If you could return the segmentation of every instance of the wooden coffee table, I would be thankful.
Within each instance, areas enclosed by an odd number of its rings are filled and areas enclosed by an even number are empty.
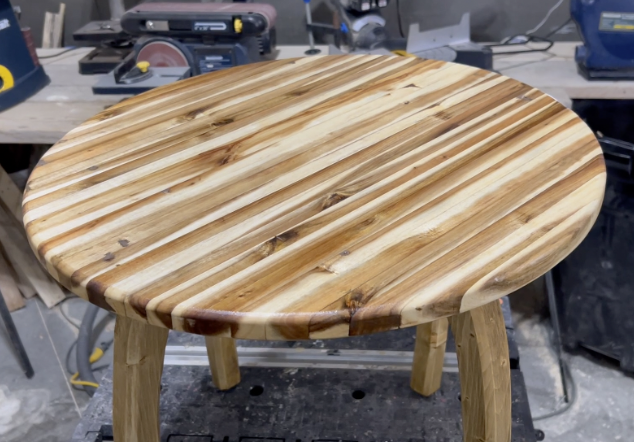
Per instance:
[[[206,335],[213,381],[219,389],[229,389],[240,381],[234,338],[288,340],[335,338],[418,326],[411,388],[426,396],[438,389],[449,321],[456,337],[460,371],[465,441],[510,441],[510,380],[506,334],[498,299],[544,274],[578,245],[595,221],[603,198],[605,172],[601,149],[591,131],[576,115],[540,91],[498,74],[456,64],[411,58],[359,55],[314,57],[254,64],[185,80],[136,96],[108,109],[79,126],[48,151],[31,176],[24,196],[24,221],[34,251],[53,276],[74,293],[117,314],[114,371],[114,429],[116,442],[159,440],[158,402],[164,351],[169,329]]]

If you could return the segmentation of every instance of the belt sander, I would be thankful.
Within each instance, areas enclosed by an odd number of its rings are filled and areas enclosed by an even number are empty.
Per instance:
[[[268,4],[242,3],[143,3],[126,12],[120,20],[121,31],[116,35],[119,42],[124,34],[133,39],[132,49],[122,61],[93,87],[94,94],[136,94],[179,79],[258,61],[273,50],[275,45],[275,27],[276,9]]]

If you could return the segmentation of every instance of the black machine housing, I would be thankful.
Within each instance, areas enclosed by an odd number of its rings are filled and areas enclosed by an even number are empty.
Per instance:
[[[191,75],[196,75],[243,64],[260,61],[262,55],[270,54],[275,47],[275,24],[276,12],[272,5],[248,3],[144,3],[126,12],[119,22],[92,22],[76,32],[73,36],[78,40],[99,42],[101,47],[94,50],[80,61],[80,73],[85,74],[107,73],[136,56],[145,45],[155,42],[166,42],[181,52],[187,60],[191,69]]]
[[[573,108],[600,136],[599,141],[603,150],[607,173],[606,190],[600,214],[586,237],[578,247],[556,267],[554,273],[558,307],[562,329],[562,343],[571,349],[581,346],[619,361],[622,371],[634,374],[634,168],[634,137],[631,132],[634,127],[634,100],[573,100]]]

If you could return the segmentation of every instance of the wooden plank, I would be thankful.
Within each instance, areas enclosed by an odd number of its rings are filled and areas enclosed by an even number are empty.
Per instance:
[[[22,271],[20,276],[18,275],[17,285],[19,290],[22,294],[24,298],[29,299],[37,295],[37,291],[34,289]],[[18,273],[17,271],[16,269],[16,273]]]
[[[205,339],[212,377],[213,384],[220,390],[227,390],[232,388],[239,384],[240,380],[240,372],[236,347],[235,340],[230,338],[206,336]]]
[[[66,6],[65,3],[60,3],[59,11],[57,13],[45,12],[43,32],[42,48],[57,48],[61,47],[63,35],[63,26]]]
[[[42,35],[42,48],[54,48],[53,41],[53,35],[55,19],[55,14],[50,12],[45,12],[43,28]]]
[[[7,211],[13,215],[17,222],[21,225],[22,223],[22,194],[11,178],[1,166],[0,169],[0,199],[1,203]]]
[[[12,312],[25,306],[24,300],[20,293],[16,280],[17,276],[15,272],[6,259],[6,254],[0,243],[0,290],[10,312]]]
[[[66,6],[65,3],[60,3],[59,12],[55,14],[53,27],[52,38],[53,47],[58,48],[62,46],[63,30],[65,15]]]
[[[9,261],[17,273],[23,292],[27,297],[36,291],[47,307],[51,308],[63,300],[66,296],[56,281],[55,281],[47,274],[33,254],[29,246],[23,231],[14,225],[9,215],[0,209],[0,241],[6,252]]]
[[[19,273],[14,267],[6,251],[0,242],[0,247],[2,254],[4,260],[9,268],[11,276],[15,283],[18,289],[22,294],[24,298],[29,299],[35,296],[37,293],[28,280],[25,274],[20,269]]]
[[[113,372],[113,427],[115,440],[130,442],[160,442],[159,410],[159,402],[164,355],[169,330],[151,326],[123,317],[117,317],[115,326]]]
[[[468,442],[511,442],[511,396],[510,367],[507,338],[503,314],[498,300],[451,318],[452,331],[456,341],[461,387],[461,400],[463,423],[463,441]]]
[[[447,318],[442,318],[434,321],[416,326],[416,337],[412,370],[410,385],[413,390],[424,396],[430,396],[440,388],[442,377],[442,373],[448,330],[448,322]]]
[[[602,151],[592,132],[575,114],[542,92],[504,76],[456,64],[411,58],[362,55],[303,58],[248,65],[167,85],[117,104],[74,129],[46,153],[32,174],[24,197],[25,226],[35,251],[56,279],[82,297],[122,315],[168,328],[217,337],[260,339],[309,339],[358,335],[426,323],[484,305],[534,280],[570,253],[585,236],[600,210],[606,178]]]

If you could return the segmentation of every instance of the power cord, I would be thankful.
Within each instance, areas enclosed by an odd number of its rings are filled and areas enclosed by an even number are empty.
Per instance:
[[[102,358],[106,351],[112,344],[114,340],[109,340],[111,341],[102,342],[99,347],[96,347],[93,352],[89,359],[89,363],[93,364]],[[95,388],[99,388],[99,384],[95,382],[80,380],[79,377],[79,372],[75,372],[70,379],[70,383],[74,386],[80,386],[84,387],[87,386]]]
[[[542,52],[546,52],[554,45],[553,41],[545,38],[529,35],[520,34],[508,38],[505,42],[501,43],[486,45],[489,47],[500,47],[519,46],[523,46],[529,43],[545,43],[547,46],[540,48],[530,48],[525,50],[513,51],[502,51],[493,53],[494,56],[501,55],[509,55],[525,53]]]
[[[532,417],[533,421],[537,421],[546,419],[554,417],[562,414],[569,410],[575,403],[577,398],[577,394],[576,385],[568,364],[566,361],[562,360],[561,363],[563,370],[563,376],[565,376],[567,380],[568,394],[568,401],[562,407],[555,410],[539,416]]]
[[[544,39],[548,39],[552,36],[558,32],[570,23],[573,21],[572,17],[569,17],[566,21],[556,28],[543,37]]]
[[[79,378],[80,376],[79,371],[73,370],[70,365],[71,356],[78,343],[78,339],[76,339],[67,350],[65,358],[65,364],[67,372],[71,375],[70,382],[73,388],[83,390],[87,392],[84,387],[98,388],[99,384],[91,380],[87,381]],[[99,343],[101,344],[95,348],[88,359],[92,373],[108,367],[110,365],[106,364],[95,367],[91,365],[100,360],[112,344],[114,340],[110,340]],[[79,330],[81,326],[73,320],[64,309],[64,305],[71,299],[81,299],[76,296],[69,296],[58,305],[61,314],[68,323]]]
[[[502,43],[487,45],[489,47],[516,46],[522,46],[531,43],[544,43],[547,45],[542,48],[531,48],[526,50],[512,51],[494,52],[493,55],[509,55],[536,52],[546,52],[555,44],[550,38],[570,23],[572,22],[572,17],[570,17],[559,26],[544,36],[542,37],[531,35],[532,30],[524,34],[520,34],[505,38]]]
[[[78,49],[78,47],[72,46],[66,49],[59,52],[58,53],[45,56],[38,56],[38,59],[42,60],[43,59],[47,59],[54,58],[74,50]]]
[[[80,324],[79,324],[72,319],[70,317],[67,312],[64,311],[64,307],[63,307],[69,300],[74,299],[81,299],[75,295],[73,295],[66,298],[59,304],[58,304],[60,311],[61,314],[67,322],[73,326],[74,328],[78,329],[80,328]]]
[[[543,26],[548,20],[554,11],[561,6],[564,1],[565,0],[559,0],[547,13],[545,17],[532,29],[526,32],[526,35],[530,35],[534,33],[543,27]]]
[[[533,417],[534,421],[550,418],[561,414],[567,411],[574,405],[577,396],[576,385],[568,364],[564,359],[563,354],[559,317],[553,271],[551,270],[545,274],[545,283],[551,319],[552,333],[550,337],[551,345],[554,349],[557,356],[560,371],[563,393],[563,399],[565,403],[562,407],[553,411],[537,417]]]

